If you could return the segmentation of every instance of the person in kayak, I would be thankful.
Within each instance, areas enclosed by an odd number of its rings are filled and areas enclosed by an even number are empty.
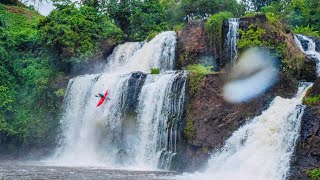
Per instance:
[[[95,97],[104,98],[104,94],[100,93],[97,94],[99,95],[95,95]],[[111,100],[108,96],[106,99],[107,100]]]
[[[101,93],[97,93],[99,94],[94,96],[97,97],[104,98],[104,94]]]

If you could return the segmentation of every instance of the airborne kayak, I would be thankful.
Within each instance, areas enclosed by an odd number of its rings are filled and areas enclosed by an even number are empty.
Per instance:
[[[103,105],[103,103],[107,97],[108,95],[108,90],[107,90],[104,95],[104,97],[100,99],[97,105],[97,107],[101,105],[102,103]]]

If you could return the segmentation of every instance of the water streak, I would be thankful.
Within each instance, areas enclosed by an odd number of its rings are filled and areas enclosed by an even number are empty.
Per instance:
[[[147,170],[160,168],[165,169],[170,168],[171,159],[176,154],[176,146],[178,126],[183,113],[187,72],[183,71],[174,71],[176,36],[175,32],[162,32],[149,42],[142,43],[132,42],[119,45],[108,58],[106,73],[78,76],[70,80],[64,100],[64,112],[61,120],[62,130],[59,146],[53,156],[46,162],[50,165],[69,166],[103,166],[109,168],[131,168]],[[98,100],[94,95],[105,91],[108,89],[110,99],[99,107],[95,107]],[[152,68],[161,68],[161,73],[157,75],[146,74]]]
[[[239,36],[238,32],[239,26],[239,18],[231,18],[228,20],[229,26],[229,30],[227,34],[227,38],[228,52],[230,55],[230,61],[233,66],[236,62],[238,56],[237,45],[237,41]]]
[[[317,64],[317,76],[320,76],[320,52],[317,52],[316,49],[316,44],[312,39],[305,36],[303,35],[297,34],[293,36],[295,37],[294,38],[296,43],[302,52],[307,55],[307,56],[315,59]],[[302,40],[303,41],[307,42],[307,48],[305,49],[302,44]]]
[[[291,99],[285,99],[277,96],[270,105],[269,108],[260,115],[251,120],[245,125],[237,130],[226,142],[225,146],[221,149],[212,154],[207,170],[202,174],[189,175],[189,179],[223,179],[230,180],[234,179],[247,180],[254,180],[258,179],[263,180],[285,180],[288,174],[290,166],[290,160],[295,148],[296,142],[299,135],[302,115],[305,107],[301,105],[308,86],[304,85],[299,88],[297,95]]]

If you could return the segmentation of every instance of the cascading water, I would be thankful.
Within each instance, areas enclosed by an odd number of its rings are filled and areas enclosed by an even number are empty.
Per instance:
[[[295,148],[295,144],[299,134],[301,119],[304,110],[304,106],[302,106],[302,100],[309,86],[305,84],[299,88],[299,91],[295,97],[291,99],[285,99],[277,96],[270,105],[268,109],[264,111],[261,115],[256,117],[239,129],[227,140],[225,145],[221,150],[214,153],[209,161],[208,167],[205,173],[189,175],[191,179],[222,179],[231,180],[235,179],[246,180],[285,180],[288,174],[290,166],[290,160]]]
[[[228,20],[229,26],[229,30],[227,34],[227,38],[228,52],[230,55],[230,61],[232,65],[234,65],[238,56],[237,47],[238,34],[239,24],[239,18],[231,18]]]
[[[49,164],[73,166],[104,166],[110,168],[132,167],[145,169],[168,169],[172,158],[176,152],[177,128],[182,115],[185,96],[185,88],[187,76],[187,71],[174,71],[174,62],[176,38],[175,32],[163,32],[147,43],[126,43],[115,48],[113,54],[108,57],[108,63],[106,67],[106,73],[79,76],[70,80],[64,100],[64,113],[61,121],[62,129],[60,144],[54,155],[48,162]],[[99,107],[95,107],[98,100],[94,95],[104,91],[108,89],[110,99]],[[161,73],[156,75],[146,74],[152,68],[161,68]]]
[[[303,35],[297,34],[294,37],[295,41],[297,45],[303,53],[310,57],[315,59],[317,62],[317,75],[320,76],[320,52],[317,52],[316,50],[316,46],[315,42],[311,39]],[[302,42],[303,41],[305,41],[307,43],[307,47],[305,48],[303,47]]]

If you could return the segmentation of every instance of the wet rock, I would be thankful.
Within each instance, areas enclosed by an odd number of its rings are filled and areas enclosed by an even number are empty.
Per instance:
[[[311,38],[315,43],[316,47],[315,47],[317,52],[320,52],[320,38],[316,38],[316,37],[309,36],[309,38]]]
[[[205,29],[205,25],[203,21],[195,21],[187,24],[184,30],[178,33],[178,35],[176,53],[178,61],[178,68],[181,69],[191,64],[193,64],[202,63],[206,65],[215,65],[216,63],[216,59],[214,54],[210,49],[208,42],[208,37],[206,36]],[[207,64],[208,62],[212,64]],[[202,62],[205,61],[205,63]]]
[[[297,145],[295,154],[292,159],[292,166],[289,180],[304,180],[311,179],[306,175],[306,171],[315,168],[319,168],[320,160],[320,133],[319,135],[320,127],[320,105],[315,107],[307,107],[303,116],[302,120],[300,136]]]
[[[222,96],[222,90],[224,82],[223,75],[209,75],[202,80],[198,92],[193,96],[189,98],[188,111],[185,119],[184,126],[185,128],[189,116],[194,132],[191,137],[185,136],[180,145],[178,154],[181,158],[177,157],[174,159],[184,166],[176,167],[176,170],[185,171],[193,171],[198,170],[205,166],[207,161],[209,158],[209,153],[219,149],[223,147],[224,143],[232,134],[236,130],[241,126],[249,119],[261,114],[263,110],[267,109],[270,103],[276,95],[286,98],[289,98],[295,95],[297,87],[297,82],[291,78],[281,75],[280,81],[265,94],[262,96],[245,103],[239,104],[231,104],[225,101]]]
[[[138,97],[145,80],[146,76],[147,75],[141,72],[135,72],[131,74],[131,76],[128,81],[128,90],[126,96],[127,96],[126,105],[126,111],[133,112],[135,111],[138,104]]]

